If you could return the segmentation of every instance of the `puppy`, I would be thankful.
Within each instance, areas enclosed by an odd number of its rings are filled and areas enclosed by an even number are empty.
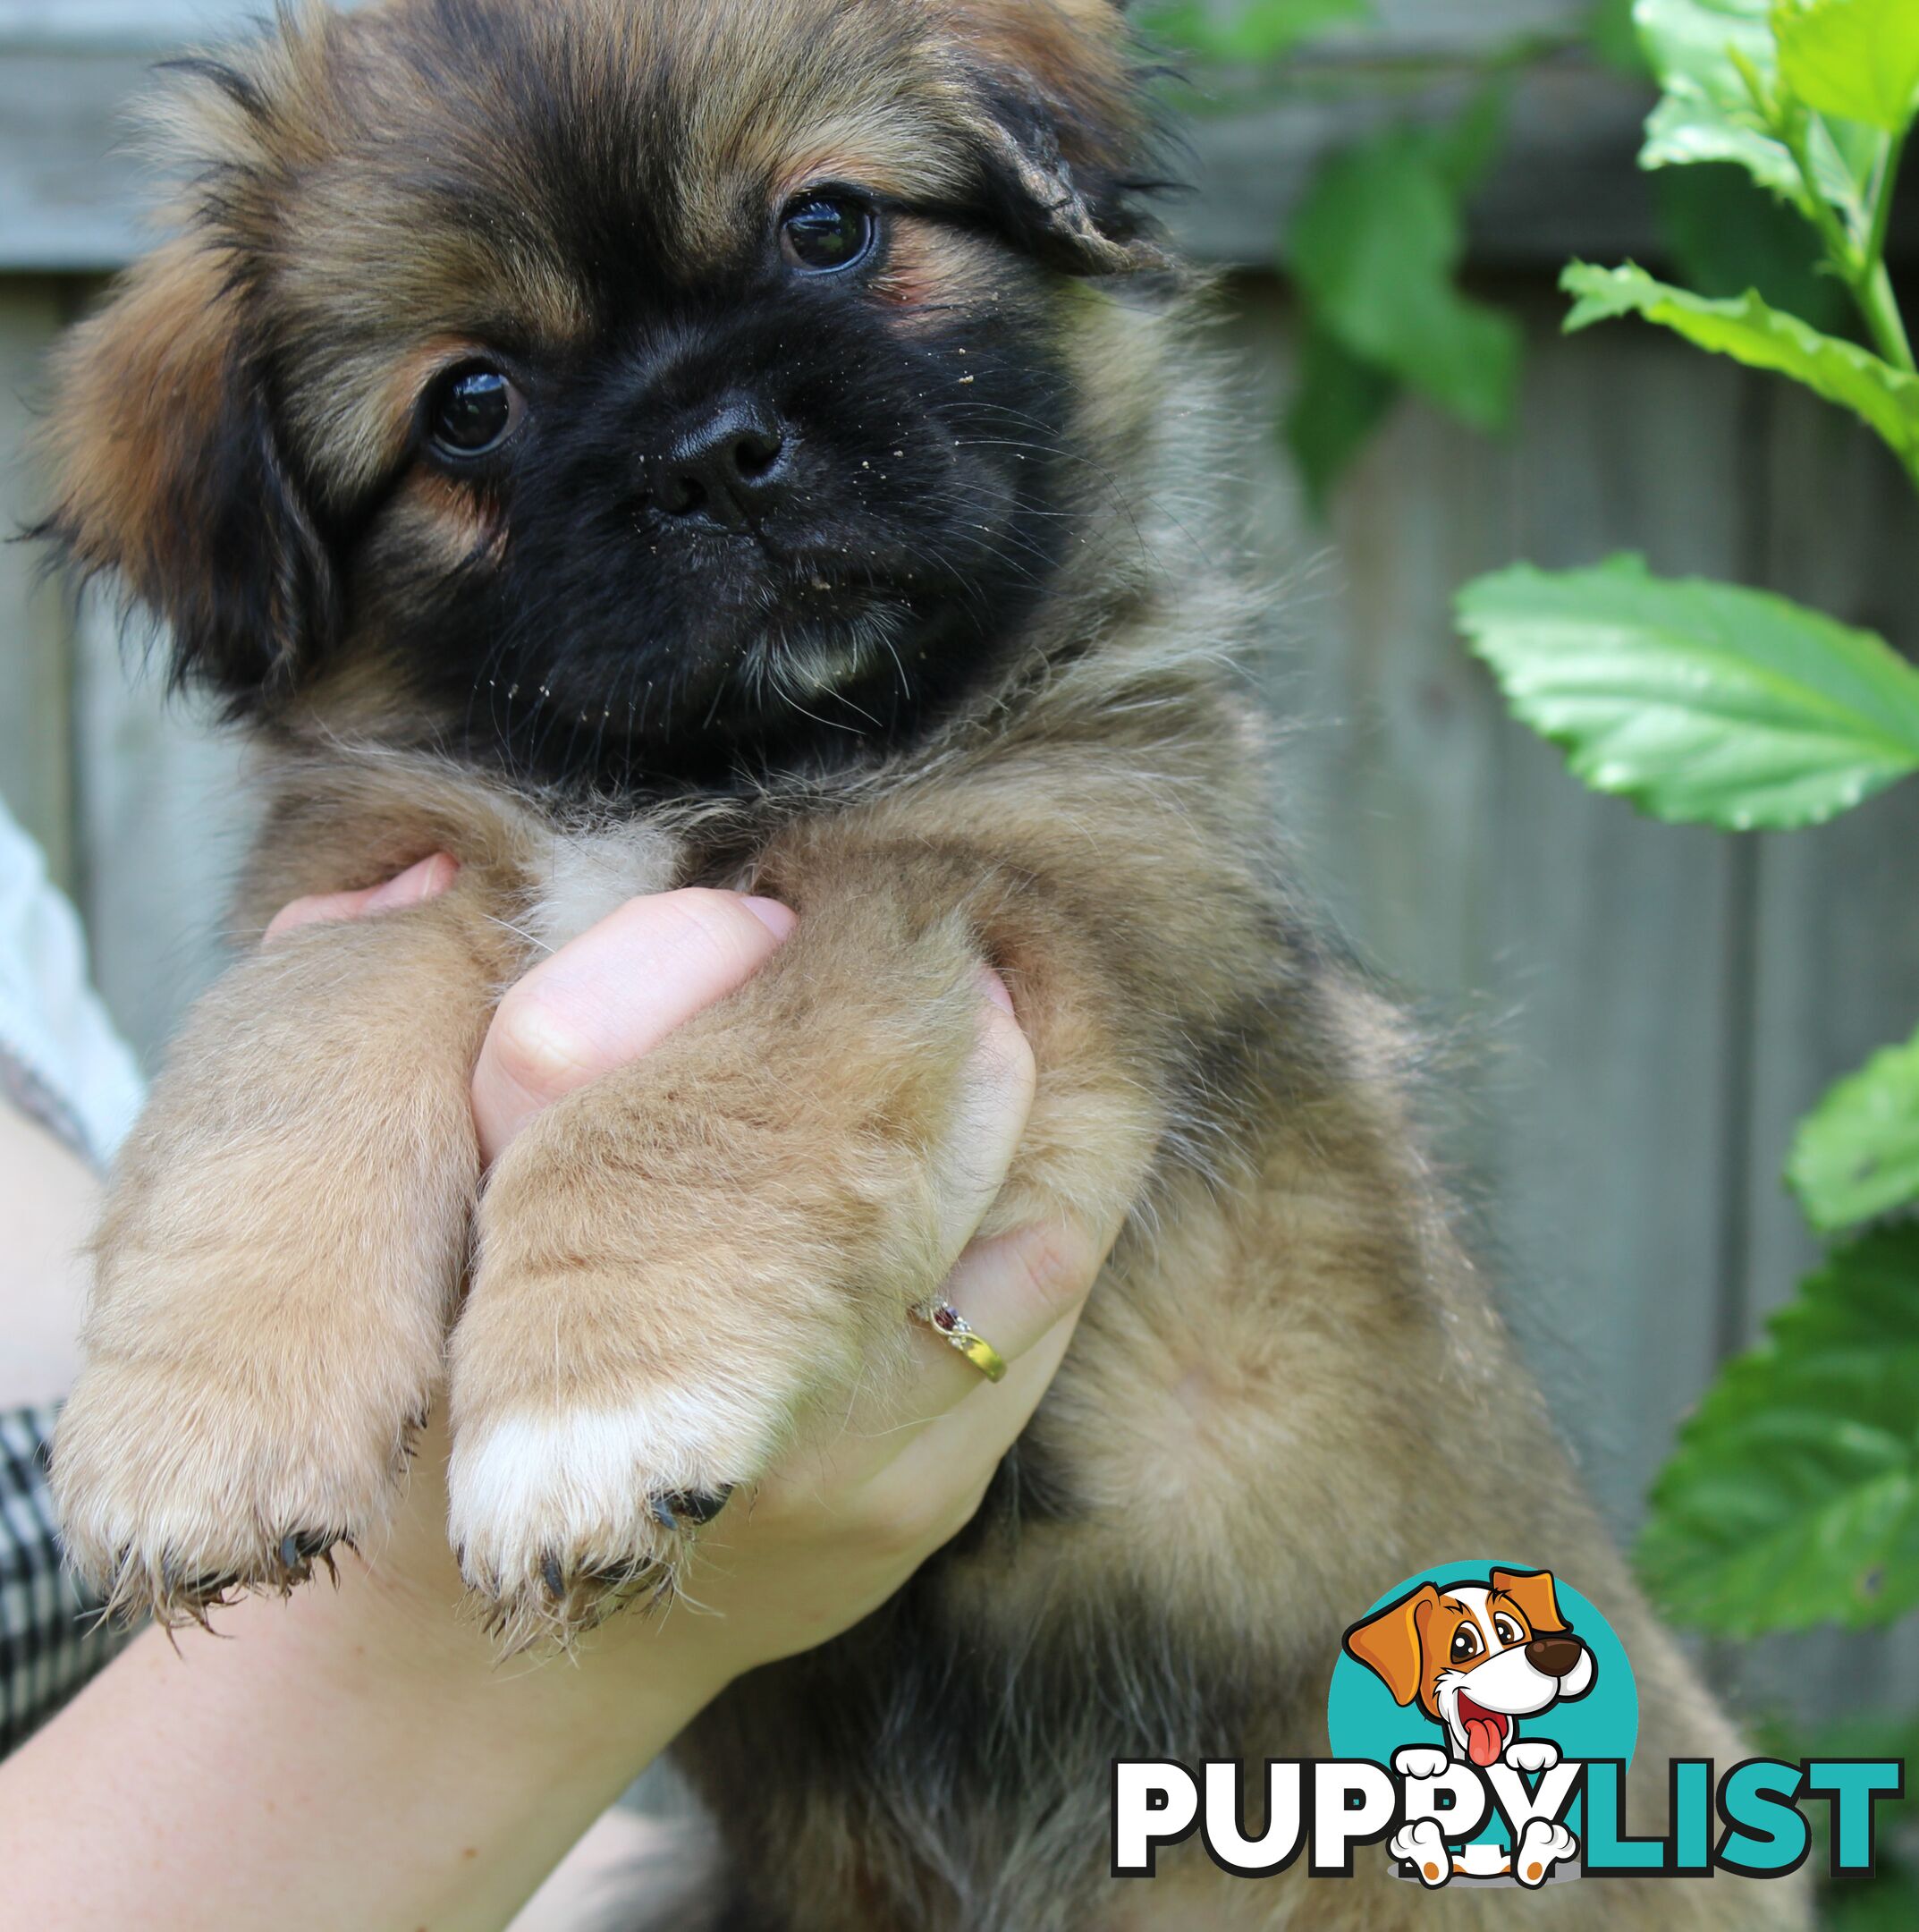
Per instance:
[[[449,1377],[452,1540],[509,1645],[560,1640],[676,1572],[722,1499],[903,1360],[910,1312],[927,1301],[983,960],[1007,975],[1041,1072],[1027,1140],[986,1233],[1065,1215],[1117,1243],[1061,1377],[968,1535],[851,1637],[738,1686],[682,1747],[730,1851],[730,1925],[767,1930],[1509,1923],[1503,1900],[1429,1900],[1384,1877],[1250,1886],[1183,1854],[1148,1888],[1106,1878],[1111,1760],[1323,1755],[1326,1682],[1352,1606],[1464,1545],[1517,1548],[1577,1579],[1629,1643],[1647,1696],[1634,1818],[1658,1826],[1671,1755],[1727,1756],[1736,1741],[1641,1603],[1569,1477],[1465,1255],[1412,1117],[1416,1045],[1399,1016],[1302,911],[1274,838],[1266,741],[1238,671],[1262,601],[1235,573],[1229,406],[1145,203],[1156,169],[1135,57],[1111,0],[385,0],[346,16],[303,6],[230,56],[188,63],[169,124],[187,172],[176,225],[59,361],[50,535],[170,625],[180,679],[214,693],[258,748],[267,815],[238,904],[243,931],[292,895],[360,886],[444,848],[463,870],[435,905],[247,953],[192,1016],[122,1162],[100,1231],[84,1374],[60,1430],[55,1470],[73,1558],[130,1608],[190,1617],[233,1589],[288,1589],[387,1513],[419,1419]],[[696,883],[757,889],[798,909],[799,932],[757,981],[647,1059],[544,1114],[480,1186],[467,1080],[499,987],[631,894]],[[1720,1882],[1562,1887],[1555,1925],[1766,1928],[1803,1922],[1788,1893]]]

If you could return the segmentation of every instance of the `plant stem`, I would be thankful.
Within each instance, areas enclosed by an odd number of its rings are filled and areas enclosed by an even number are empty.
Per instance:
[[[1919,372],[1903,318],[1886,267],[1881,260],[1854,291],[1879,352],[1891,366],[1911,375]]]
[[[1830,258],[1851,292],[1879,352],[1887,361],[1905,372],[1915,373],[1915,357],[1882,258],[1899,154],[1888,152],[1865,239],[1856,236],[1840,219],[1825,195],[1812,160],[1806,117],[1793,121],[1775,123],[1775,133],[1793,156]]]
[[[1894,200],[1905,153],[1906,131],[1887,136],[1882,144],[1875,175],[1870,222],[1858,296],[1875,341],[1887,360],[1907,372],[1915,372],[1914,354],[1884,261]]]

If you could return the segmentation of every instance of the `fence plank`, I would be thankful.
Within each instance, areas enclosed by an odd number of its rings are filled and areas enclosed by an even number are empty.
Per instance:
[[[161,678],[144,661],[139,638],[123,640],[121,624],[98,599],[89,599],[79,629],[75,711],[80,781],[75,835],[80,859],[81,907],[92,939],[97,981],[111,1013],[150,1068],[187,1005],[219,970],[227,899],[251,818],[241,747],[230,734],[215,733],[192,708],[165,701]]]
[[[118,265],[139,244],[149,186],[130,133],[128,106],[148,90],[150,61],[181,43],[212,41],[249,28],[263,10],[251,0],[0,0],[0,265],[42,270],[91,271]],[[1209,112],[1207,96],[1197,93],[1192,172],[1202,194],[1175,205],[1171,218],[1184,244],[1206,259],[1259,262],[1271,257],[1287,215],[1320,157],[1405,105],[1403,87],[1368,88],[1364,80],[1380,62],[1433,61],[1459,73],[1421,101],[1429,114],[1456,111],[1476,84],[1472,60],[1522,32],[1577,37],[1587,0],[1400,0],[1381,8],[1378,26],[1340,38],[1301,62],[1281,104],[1261,98],[1240,113]],[[1584,60],[1566,60],[1526,79],[1514,108],[1515,157],[1490,185],[1474,222],[1477,246],[1501,258],[1557,258],[1568,250],[1645,253],[1654,240],[1646,193],[1632,165],[1646,91]]]
[[[8,539],[45,511],[40,485],[27,449],[44,354],[64,317],[62,289],[51,280],[0,281],[0,611],[4,613],[4,636],[0,638],[0,792],[15,818],[40,842],[56,880],[72,885],[70,720],[71,632],[67,606],[56,589],[39,582],[40,558],[32,548]]]
[[[1727,848],[1710,836],[1653,826],[1577,785],[1556,756],[1512,722],[1452,632],[1450,599],[1467,578],[1521,555],[1563,564],[1636,545],[1666,566],[1734,572],[1743,536],[1725,481],[1740,459],[1741,377],[1646,336],[1560,343],[1550,303],[1531,309],[1534,359],[1523,432],[1509,447],[1485,443],[1417,408],[1405,412],[1365,463],[1339,516],[1337,559],[1289,610],[1278,699],[1310,712],[1289,747],[1289,772],[1313,877],[1369,953],[1475,1039],[1480,1064],[1458,1146],[1490,1198],[1490,1244],[1508,1279],[1507,1298],[1610,1515],[1627,1525],[1673,1424],[1712,1368],[1721,1327],[1723,1257],[1712,1202],[1729,1152],[1722,1108],[1729,1045],[1722,971],[1734,912]],[[1291,357],[1285,301],[1269,284],[1239,290],[1239,343],[1260,369],[1277,370]],[[1298,560],[1311,546],[1268,472],[1254,482],[1269,558]]]

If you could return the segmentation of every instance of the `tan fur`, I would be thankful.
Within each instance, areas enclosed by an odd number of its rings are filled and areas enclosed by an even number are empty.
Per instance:
[[[1805,1923],[1795,1887],[1632,1882],[1428,1897],[1365,1859],[1352,1884],[1228,1880],[1188,1847],[1150,1887],[1104,1880],[1103,1811],[1112,1755],[1319,1757],[1340,1631],[1399,1579],[1494,1546],[1559,1572],[1601,1607],[1634,1658],[1645,1721],[1629,1798],[1635,1830],[1660,1828],[1668,1757],[1740,1750],[1594,1521],[1466,1252],[1416,1124],[1419,1040],[1297,905],[1272,828],[1271,747],[1232,660],[1259,601],[1230,572],[1232,441],[1201,329],[1178,284],[1057,280],[1030,312],[1074,383],[1069,547],[1015,664],[917,743],[838,773],[631,803],[507,783],[431,750],[398,640],[347,630],[317,663],[297,652],[302,530],[393,457],[413,398],[448,351],[498,319],[558,355],[590,336],[591,301],[555,244],[558,189],[497,140],[485,62],[432,92],[402,55],[425,9],[393,0],[342,20],[311,7],[236,66],[269,114],[216,97],[190,125],[191,152],[227,168],[228,199],[154,258],[66,352],[55,448],[68,542],[170,615],[209,605],[219,563],[173,503],[214,471],[234,369],[274,369],[277,413],[241,446],[266,466],[285,436],[312,488],[273,505],[286,564],[258,597],[271,638],[216,633],[273,694],[258,732],[270,810],[240,900],[243,957],[190,1020],[119,1174],[101,1234],[87,1370],[59,1435],[55,1471],[76,1558],[131,1603],[190,1616],[231,1589],[290,1587],[332,1542],[378,1526],[411,1428],[451,1368],[452,1536],[508,1644],[559,1640],[698,1564],[697,1533],[663,1498],[716,1496],[841,1414],[851,1387],[904,1371],[909,1312],[936,1286],[934,1231],[969,1178],[956,1163],[982,961],[1006,975],[1040,1072],[1029,1130],[990,1229],[1063,1216],[1118,1241],[1067,1364],[976,1529],[842,1645],[735,1687],[684,1742],[761,1924],[788,1932],[1069,1932],[1189,1926],[1769,1932]],[[1089,182],[1132,152],[1138,116],[1117,15],[1100,0],[540,0],[537,79],[604,101],[655,67],[699,80],[659,191],[687,263],[741,247],[819,167],[937,188],[982,140],[1007,145],[1065,263],[1120,275],[1162,261],[1151,240],[1104,229]],[[757,980],[645,1060],[551,1109],[481,1189],[465,1087],[500,989],[604,898],[666,883],[751,887],[793,905],[799,930]],[[511,513],[410,474],[380,509],[376,544],[441,577],[503,555]],[[903,330],[935,303],[993,305],[1033,267],[981,234],[909,225],[886,299]],[[443,903],[258,951],[251,939],[289,897],[370,884],[437,850],[463,865]],[[451,220],[382,157],[379,127],[444,123],[444,164],[498,220]],[[1416,1649],[1420,1602],[1371,1640],[1385,1666]],[[1057,131],[1036,141],[987,110],[1013,96]],[[227,271],[270,261],[242,301]]]
[[[79,554],[85,566],[114,564],[140,597],[156,597],[164,557],[182,535],[169,519],[185,490],[209,422],[218,411],[239,324],[220,258],[194,243],[177,241],[160,249],[130,272],[111,313],[76,327],[55,355],[55,380],[65,404],[49,420],[46,453],[62,479],[63,496],[77,528],[89,535]],[[113,555],[95,547],[91,533],[111,530],[118,540]]]

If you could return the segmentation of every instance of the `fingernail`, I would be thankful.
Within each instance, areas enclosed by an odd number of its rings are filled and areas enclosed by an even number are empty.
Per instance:
[[[798,922],[798,915],[790,909],[774,899],[748,895],[743,897],[743,904],[774,936],[776,940],[782,942],[790,936]]]
[[[366,902],[367,911],[393,910],[416,905],[441,894],[449,888],[460,868],[447,854],[435,854],[419,861],[376,890]]]
[[[976,977],[977,982],[984,996],[1004,1011],[1008,1015],[1017,1017],[1013,998],[1003,979],[998,972],[988,967],[981,967]]]

